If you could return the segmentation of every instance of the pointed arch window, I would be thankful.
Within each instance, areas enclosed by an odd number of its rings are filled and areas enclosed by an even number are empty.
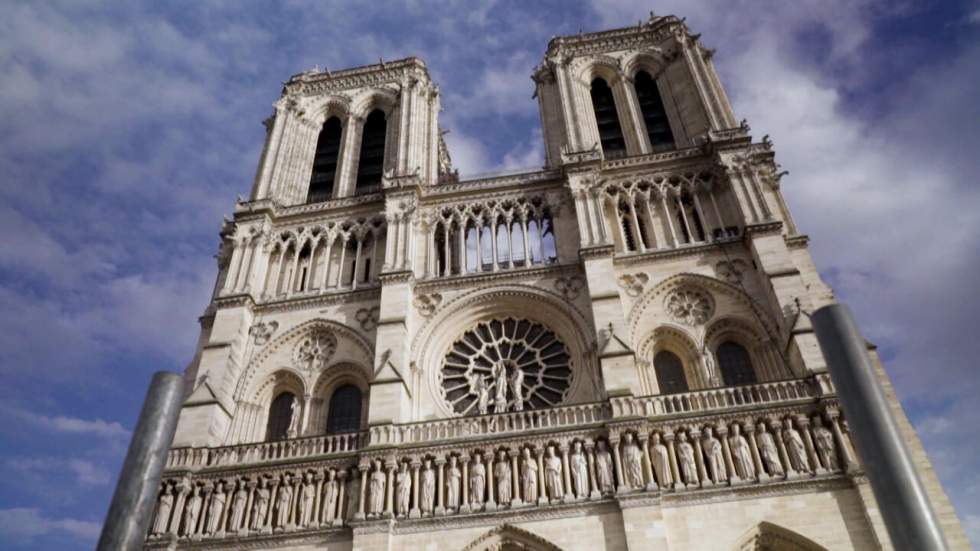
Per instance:
[[[325,201],[332,199],[338,162],[341,139],[342,127],[340,119],[334,116],[329,118],[324,124],[319,134],[315,152],[312,172],[307,197],[307,203],[313,203]]]
[[[669,124],[664,104],[655,80],[645,71],[639,71],[634,77],[634,84],[640,109],[642,114],[645,126],[653,151],[663,151],[675,148],[674,137]]]
[[[687,392],[689,389],[681,359],[675,353],[663,349],[654,356],[654,367],[659,389],[661,394],[666,394],[683,392]]]
[[[606,81],[601,78],[595,78],[591,84],[591,97],[602,149],[605,157],[620,157],[625,155],[625,140],[616,109],[613,93]]]
[[[327,423],[327,432],[331,434],[336,433],[355,432],[360,430],[362,401],[362,394],[359,388],[348,383],[336,389],[330,399]]]
[[[355,194],[375,191],[381,183],[383,168],[387,124],[384,112],[379,109],[375,109],[367,116],[363,128],[355,188]]]
[[[293,405],[296,399],[295,395],[290,392],[282,392],[275,397],[270,406],[266,434],[266,441],[273,441],[286,439],[293,412]]]
[[[741,345],[731,341],[727,341],[718,346],[716,353],[718,362],[724,382],[727,386],[754,384],[757,380],[748,351]]]

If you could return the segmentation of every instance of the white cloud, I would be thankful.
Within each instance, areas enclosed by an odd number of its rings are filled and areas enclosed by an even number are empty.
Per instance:
[[[9,508],[0,510],[0,537],[15,541],[32,540],[40,536],[68,536],[75,539],[86,541],[94,541],[99,535],[102,524],[70,518],[53,519],[44,517],[38,508]]]
[[[100,486],[108,484],[112,477],[111,473],[103,467],[91,461],[76,458],[70,459],[65,459],[46,457],[35,457],[31,458],[20,457],[5,459],[4,464],[9,469],[17,472],[21,475],[35,477],[47,477],[60,474],[68,474],[72,475],[76,483],[83,486]]]
[[[47,416],[20,409],[6,408],[10,415],[17,417],[35,427],[57,433],[73,434],[94,436],[109,440],[128,439],[130,435],[130,431],[126,429],[118,422],[99,419],[91,420],[65,416]]]

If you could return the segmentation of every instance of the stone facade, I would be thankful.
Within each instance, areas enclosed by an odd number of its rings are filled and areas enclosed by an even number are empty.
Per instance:
[[[832,299],[781,196],[779,171],[769,139],[753,142],[746,122],[737,122],[710,60],[713,53],[674,16],[628,28],[554,38],[535,73],[547,164],[536,172],[461,181],[453,170],[438,128],[439,94],[422,61],[413,58],[329,73],[313,71],[291,77],[274,107],[252,194],[223,226],[216,291],[204,315],[198,349],[186,373],[188,390],[146,549],[533,549],[892,549],[851,441],[807,315]],[[891,395],[922,475],[954,548],[968,548],[964,534],[910,424]],[[370,152],[370,126],[383,115],[383,151]],[[379,158],[383,171],[377,183],[362,179],[369,154]],[[332,187],[311,192],[320,165]],[[334,117],[340,129],[331,151],[326,128]]]

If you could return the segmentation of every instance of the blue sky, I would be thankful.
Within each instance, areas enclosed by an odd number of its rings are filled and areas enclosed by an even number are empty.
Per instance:
[[[785,170],[783,189],[801,229],[809,234],[818,267],[842,299],[853,305],[868,337],[879,345],[891,376],[974,542],[980,544],[980,441],[974,406],[980,383],[975,366],[980,263],[980,123],[980,2],[756,1],[705,2],[604,0],[540,3],[326,2],[291,0],[270,7],[256,3],[197,0],[171,3],[4,2],[0,43],[0,251],[0,547],[7,549],[90,549],[95,541],[149,376],[158,369],[181,370],[192,355],[200,316],[214,283],[217,230],[237,194],[247,195],[262,144],[264,119],[288,76],[314,66],[340,68],[414,55],[424,58],[443,93],[442,122],[454,161],[464,174],[541,165],[543,154],[530,74],[551,36],[625,25],[647,17],[650,9],[682,16],[717,54],[715,60],[739,118],[747,118],[757,138],[769,133]]]

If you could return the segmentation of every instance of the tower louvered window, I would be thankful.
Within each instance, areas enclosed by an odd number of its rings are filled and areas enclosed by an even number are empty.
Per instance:
[[[607,83],[602,78],[597,78],[591,82],[591,96],[603,154],[608,158],[620,157],[625,155],[625,141],[617,113],[613,94]]]
[[[380,109],[375,109],[368,116],[364,124],[355,187],[355,194],[375,191],[381,182],[383,168],[386,134],[386,124],[385,115]]]
[[[324,124],[319,134],[314,159],[313,166],[307,198],[307,203],[314,203],[332,199],[337,168],[341,136],[341,121],[336,117],[331,117]]]
[[[636,74],[634,81],[638,102],[653,151],[661,151],[675,148],[674,137],[671,130],[662,98],[656,83],[646,71],[641,71]]]

